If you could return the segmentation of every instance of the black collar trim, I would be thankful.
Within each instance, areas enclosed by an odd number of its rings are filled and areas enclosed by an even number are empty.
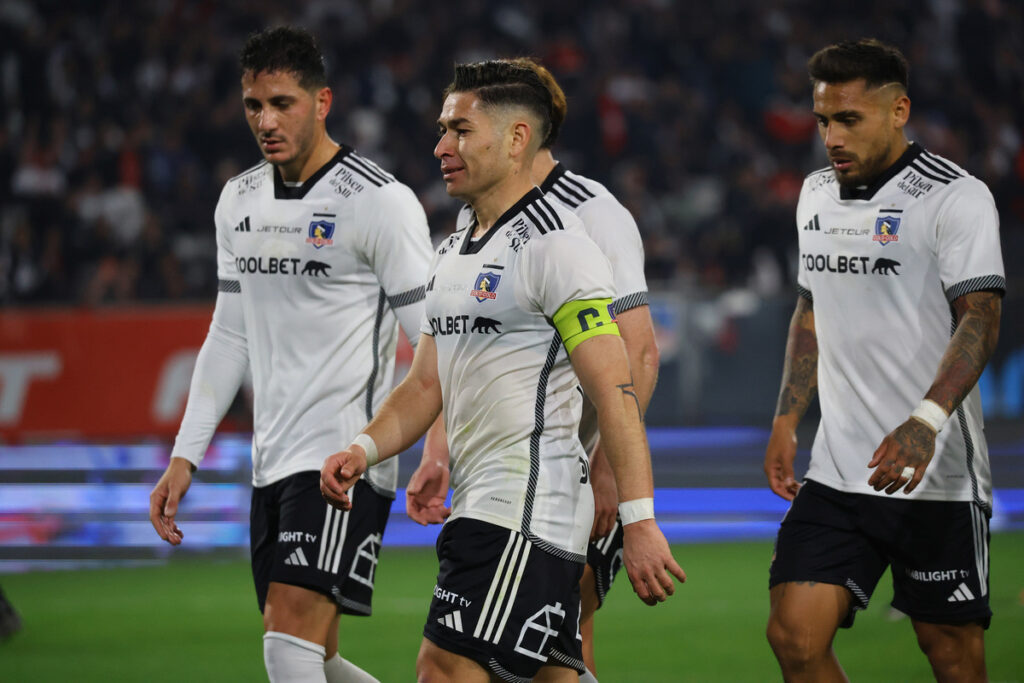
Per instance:
[[[868,186],[863,188],[847,188],[840,185],[840,200],[871,200],[877,192],[926,150],[915,142],[911,142],[908,147],[898,160]]]
[[[475,212],[472,221],[468,227],[467,232],[459,253],[463,255],[478,253],[503,224],[507,222],[520,213],[525,207],[544,196],[541,190],[535,186],[510,208],[504,212],[489,230],[480,238],[475,241],[471,239],[477,225],[477,220]]]
[[[560,162],[556,162],[555,166],[548,175],[540,186],[541,191],[546,195],[563,175],[564,176],[567,170]]]
[[[285,184],[277,167],[273,167],[274,189],[275,199],[286,200],[303,199],[312,187],[316,185],[322,177],[343,159],[354,150],[350,147],[343,144],[335,155],[315,172],[300,186],[292,187]]]

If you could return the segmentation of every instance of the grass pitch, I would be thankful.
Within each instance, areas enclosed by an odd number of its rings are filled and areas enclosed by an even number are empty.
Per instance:
[[[157,567],[20,574],[0,577],[5,591],[22,615],[25,629],[0,646],[0,681],[7,683],[63,681],[266,681],[262,660],[261,627],[246,560],[220,561],[185,559]],[[673,548],[689,579],[668,602],[649,609],[637,600],[622,575],[596,621],[598,672],[601,682],[777,681],[782,679],[763,634],[767,611],[767,567],[771,552],[771,542],[678,545]],[[389,549],[386,544],[379,568],[373,618],[342,618],[340,640],[343,653],[386,683],[414,680],[414,663],[437,566],[432,550]],[[854,629],[840,632],[835,645],[840,659],[852,681],[933,681],[927,662],[918,649],[908,619],[890,619],[891,581],[886,575],[876,591],[870,609],[858,615]],[[993,624],[987,635],[988,667],[991,681],[1024,681],[1024,532],[993,535],[991,557]]]

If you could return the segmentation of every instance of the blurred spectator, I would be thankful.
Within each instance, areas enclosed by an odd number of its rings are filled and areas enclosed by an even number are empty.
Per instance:
[[[403,0],[275,3],[67,3],[6,0],[0,11],[0,214],[0,302],[98,304],[185,298],[212,300],[216,287],[211,213],[223,181],[258,162],[242,125],[235,56],[247,33],[277,23],[298,23],[322,34],[335,98],[332,136],[381,161],[419,194],[437,239],[452,229],[457,208],[445,194],[431,152],[440,97],[454,61],[526,54],[542,58],[567,89],[571,111],[557,154],[574,168],[609,185],[636,216],[646,243],[651,284],[715,291],[745,286],[767,297],[792,286],[796,234],[792,210],[803,175],[827,163],[817,140],[804,61],[827,42],[870,35],[899,45],[912,57],[913,138],[964,166],[991,186],[1001,213],[1005,259],[1011,263],[1024,247],[1024,7],[1007,0],[894,0],[844,8],[797,0],[737,0],[708,6],[652,0],[466,1],[455,16],[448,5]]]

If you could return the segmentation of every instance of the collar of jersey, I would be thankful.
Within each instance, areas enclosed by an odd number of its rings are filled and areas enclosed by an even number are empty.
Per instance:
[[[911,142],[908,147],[898,160],[868,186],[850,189],[840,186],[840,200],[871,200],[880,189],[925,151],[917,142]]]
[[[291,187],[285,184],[277,167],[273,167],[274,189],[275,199],[284,200],[303,199],[310,189],[315,186],[320,179],[346,156],[352,152],[353,148],[342,144],[336,154],[299,186]]]
[[[565,174],[567,170],[560,162],[556,162],[556,164],[540,186],[541,191],[545,194],[547,194],[560,178]]]
[[[522,211],[525,207],[537,200],[543,198],[543,194],[539,188],[535,186],[510,208],[504,212],[494,224],[480,239],[473,241],[472,236],[477,224],[475,213],[467,231],[459,252],[462,255],[478,253],[503,224],[507,222]]]

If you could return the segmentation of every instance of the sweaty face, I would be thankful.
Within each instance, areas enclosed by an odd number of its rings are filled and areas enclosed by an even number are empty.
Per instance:
[[[471,202],[484,195],[507,175],[509,165],[507,137],[501,121],[486,110],[475,94],[463,92],[449,94],[443,105],[441,114],[438,120],[440,137],[433,154],[441,163],[441,172],[449,195]]]
[[[903,127],[909,114],[909,100],[899,86],[889,85],[867,90],[863,78],[851,82],[831,84],[819,81],[815,84],[813,96],[814,114],[818,120],[818,131],[824,143],[837,179],[842,186],[855,187],[869,184],[897,160],[906,148]]]
[[[266,160],[281,168],[286,180],[295,175],[312,153],[317,127],[319,108],[315,93],[302,88],[293,74],[284,72],[246,72],[242,78],[243,103],[248,123]]]

